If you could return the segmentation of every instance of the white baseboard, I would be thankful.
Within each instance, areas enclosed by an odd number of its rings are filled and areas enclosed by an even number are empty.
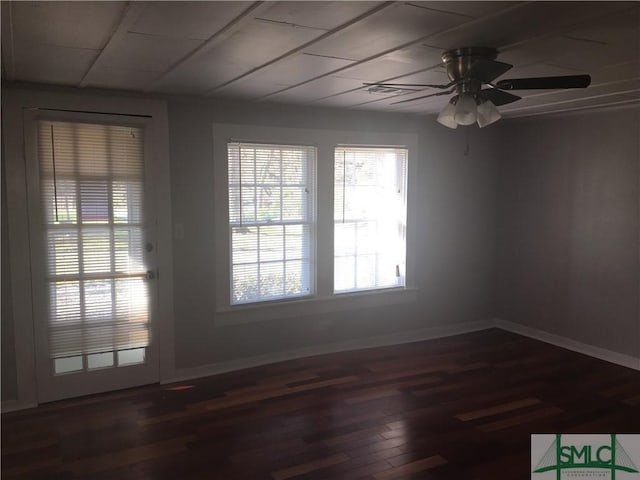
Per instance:
[[[3,414],[15,411],[28,409],[29,408],[33,408],[39,405],[35,402],[24,402],[16,400],[6,400],[1,402],[0,410]]]
[[[636,370],[640,370],[640,358],[616,352],[587,344],[558,335],[541,330],[525,326],[512,322],[500,319],[494,319],[494,326],[501,329],[560,347],[569,350],[584,354],[588,356]]]
[[[319,355],[378,347],[417,342],[426,340],[451,336],[488,329],[495,326],[493,319],[484,321],[466,322],[448,326],[438,326],[373,337],[363,338],[323,345],[313,346],[297,349],[224,362],[183,369],[176,369],[175,373],[171,378],[163,379],[162,384],[177,382],[203,377],[295,359]]]

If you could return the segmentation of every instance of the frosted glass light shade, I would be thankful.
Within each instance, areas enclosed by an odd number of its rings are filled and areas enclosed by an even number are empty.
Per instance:
[[[477,122],[480,128],[482,128],[495,122],[501,118],[501,116],[495,105],[491,101],[487,100],[477,107]]]
[[[456,129],[458,125],[455,120],[454,115],[455,117],[456,108],[452,103],[448,103],[445,107],[440,113],[437,118],[437,121],[441,124],[447,127],[452,129]]]
[[[475,99],[470,95],[464,94],[460,96],[455,108],[455,113],[454,117],[457,124],[462,125],[470,125],[477,121],[477,107]]]

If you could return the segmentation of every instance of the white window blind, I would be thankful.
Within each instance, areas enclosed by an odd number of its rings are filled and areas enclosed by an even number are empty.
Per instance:
[[[314,183],[316,151],[314,147],[233,142],[228,144],[228,181],[231,258],[231,304],[238,304],[304,296],[313,294],[313,275],[312,240],[314,233]]]
[[[406,256],[406,218],[407,150],[403,148],[363,147],[336,147],[335,152],[334,219],[334,289],[336,293],[405,286]]]
[[[48,329],[50,357],[59,358],[133,349],[147,346],[149,342],[148,292],[145,277],[143,214],[144,170],[143,133],[140,128],[107,125],[45,121],[38,122],[38,150],[41,194],[44,216],[44,231],[47,254],[47,282],[49,301]]]

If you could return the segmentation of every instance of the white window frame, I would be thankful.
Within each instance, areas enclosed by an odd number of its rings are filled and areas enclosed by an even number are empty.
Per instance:
[[[215,251],[215,296],[216,300],[215,317],[216,326],[233,325],[315,314],[319,314],[394,304],[413,302],[417,300],[417,291],[415,266],[418,262],[416,245],[417,205],[418,138],[416,134],[380,132],[345,131],[229,124],[213,124],[213,131]],[[314,240],[315,260],[315,295],[311,297],[270,301],[266,302],[231,305],[228,191],[227,145],[230,141],[242,141],[254,143],[312,145],[317,148],[316,186],[316,218]],[[408,149],[407,170],[407,263],[406,282],[404,287],[335,294],[333,289],[334,249],[334,162],[335,148],[340,145],[383,146],[404,147]]]
[[[305,214],[306,220],[294,221],[280,220],[266,223],[256,218],[245,224],[241,218],[235,223],[229,219],[229,227],[230,249],[232,248],[233,228],[247,225],[250,228],[256,228],[274,226],[300,225],[308,228],[309,239],[308,244],[309,251],[307,256],[309,264],[306,270],[308,277],[306,281],[310,292],[274,298],[269,298],[233,303],[233,291],[230,292],[230,301],[234,306],[307,298],[315,296],[315,267],[316,263],[315,252],[315,221],[316,217],[315,206],[315,194],[316,188],[315,173],[317,161],[317,151],[313,145],[296,145],[277,143],[238,142],[228,141],[228,147],[237,143],[240,150],[244,146],[253,146],[258,147],[262,146],[279,147],[296,147],[309,148],[313,151],[313,155],[306,159],[307,163],[305,183],[307,191],[306,210]],[[232,255],[230,255],[229,269],[232,273],[234,266]],[[230,277],[230,287],[232,291],[233,279]],[[263,265],[263,261],[258,260],[258,265]],[[242,205],[239,214],[242,216]],[[289,262],[284,258],[284,264]],[[254,189],[258,183],[254,183]]]
[[[402,162],[402,168],[399,168],[399,163],[395,164],[396,176],[396,180],[395,189],[400,193],[399,198],[404,210],[404,214],[402,220],[406,231],[407,220],[406,216],[407,200],[407,163],[408,149],[405,147],[390,146],[350,145],[337,145],[334,151],[334,163],[337,162],[337,151],[341,149],[348,151],[349,149],[373,152],[371,151],[382,150],[394,151],[396,154],[401,151],[406,152]],[[405,288],[406,283],[406,234],[404,240],[402,260],[396,267],[397,282],[399,281],[400,285],[378,285],[376,280],[376,285],[365,287],[354,286],[354,288],[338,290],[335,285],[336,279],[334,274],[334,292],[337,296],[351,293],[377,291],[388,289]],[[359,225],[373,220],[367,218],[363,219],[349,218],[345,218],[344,209],[341,217],[336,217],[335,202],[335,193],[340,184],[334,181],[334,227],[341,223],[351,223],[357,231]],[[338,258],[343,258],[354,257],[354,269],[355,277],[357,277],[357,264],[359,256],[357,252],[353,254],[336,256],[334,251],[334,269]],[[346,190],[344,182],[342,185],[343,197],[343,202],[346,202]],[[376,270],[377,268],[379,251],[376,250],[375,254],[376,260]],[[395,162],[399,162],[397,155]],[[335,163],[334,164],[334,171],[336,171]],[[356,188],[361,186],[356,184]],[[402,183],[398,183],[400,179]]]

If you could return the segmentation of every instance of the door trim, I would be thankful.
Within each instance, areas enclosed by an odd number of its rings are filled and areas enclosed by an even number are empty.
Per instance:
[[[65,92],[3,88],[2,107],[4,154],[6,171],[8,219],[15,350],[16,354],[17,399],[10,399],[23,404],[37,403],[36,365],[35,360],[32,278],[29,242],[29,221],[26,183],[27,179],[23,113],[25,109],[43,109],[64,110],[81,113],[87,112],[151,117],[148,128],[153,151],[149,153],[152,160],[152,177],[148,181],[155,186],[153,194],[156,211],[163,214],[156,216],[157,268],[160,273],[156,281],[158,294],[156,328],[158,337],[159,373],[160,381],[174,376],[175,368],[174,341],[172,242],[168,116],[166,100],[118,97],[71,91]]]

